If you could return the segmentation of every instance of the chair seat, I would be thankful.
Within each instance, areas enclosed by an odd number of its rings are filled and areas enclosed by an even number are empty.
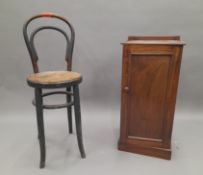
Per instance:
[[[27,77],[27,81],[30,86],[39,87],[54,87],[62,87],[68,85],[72,83],[77,83],[81,82],[82,78],[81,74],[77,72],[67,71],[47,71],[45,72],[35,73],[30,75]]]

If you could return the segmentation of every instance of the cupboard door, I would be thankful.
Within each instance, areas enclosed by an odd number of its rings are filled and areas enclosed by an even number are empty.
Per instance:
[[[128,139],[132,139],[135,143],[137,139],[144,142],[153,146],[161,145],[164,141],[164,132],[167,116],[166,117],[167,105],[166,99],[167,97],[167,88],[169,84],[168,78],[170,73],[169,69],[172,55],[168,54],[155,54],[157,53],[149,54],[130,54],[128,57],[128,83],[129,93],[127,93],[128,106],[126,106],[127,110],[126,110],[128,118],[127,121],[127,133]]]

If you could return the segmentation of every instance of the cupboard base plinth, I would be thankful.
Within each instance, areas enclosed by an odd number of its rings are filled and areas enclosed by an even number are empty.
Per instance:
[[[171,158],[171,149],[167,149],[158,147],[143,147],[135,145],[129,144],[124,144],[119,142],[118,144],[118,148],[120,151],[124,151],[134,153],[145,155],[149,156],[156,157],[168,160],[172,159]]]

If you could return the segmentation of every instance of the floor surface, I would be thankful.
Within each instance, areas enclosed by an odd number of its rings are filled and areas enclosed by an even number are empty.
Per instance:
[[[119,151],[117,149],[117,143],[119,135],[119,109],[110,107],[102,108],[89,104],[84,106],[82,111],[84,142],[87,158],[81,160],[77,144],[75,132],[75,126],[73,135],[68,134],[68,127],[66,115],[66,110],[45,111],[45,123],[47,155],[46,166],[44,169],[39,169],[39,147],[37,137],[35,114],[34,107],[28,112],[19,111],[15,114],[11,112],[0,118],[0,175],[50,175],[54,174],[61,175],[66,174],[77,175],[81,174],[86,175],[122,175],[126,174],[149,175],[203,175],[203,140],[202,136],[203,130],[203,120],[200,119],[201,114],[188,113],[177,110],[175,117],[172,144],[173,153],[170,161]],[[190,116],[193,115],[194,119]],[[184,116],[189,116],[188,118]]]

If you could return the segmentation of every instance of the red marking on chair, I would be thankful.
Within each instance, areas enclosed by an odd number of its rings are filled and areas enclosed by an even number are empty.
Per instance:
[[[43,17],[50,17],[54,16],[54,13],[49,12],[45,12],[41,14]]]

